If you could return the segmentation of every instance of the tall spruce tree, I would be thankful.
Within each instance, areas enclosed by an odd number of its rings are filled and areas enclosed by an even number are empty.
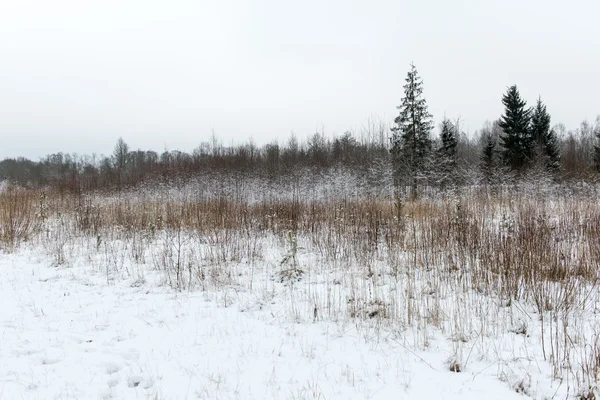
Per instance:
[[[444,187],[456,180],[456,164],[458,140],[458,130],[457,125],[453,124],[449,119],[445,118],[440,125],[439,146],[436,151],[436,164],[435,168],[439,175],[436,179],[442,187]]]
[[[533,155],[534,141],[531,134],[530,124],[531,120],[531,109],[527,108],[525,100],[522,99],[516,85],[514,85],[508,88],[507,92],[503,97],[502,102],[505,107],[505,114],[502,116],[499,124],[504,134],[501,137],[501,141],[502,149],[501,153],[505,163],[514,170],[520,170],[527,166],[531,160]]]
[[[445,118],[442,122],[440,132],[440,146],[438,150],[438,154],[450,159],[455,160],[457,150],[458,140],[458,135],[457,128],[449,119]]]
[[[551,118],[547,111],[546,106],[539,97],[537,103],[533,110],[531,118],[531,134],[536,150],[538,156],[544,159],[545,168],[551,172],[558,171],[560,164],[560,153],[558,141],[556,133],[550,128]]]
[[[398,185],[409,183],[412,187],[412,195],[417,196],[417,186],[419,175],[424,172],[425,166],[431,151],[432,143],[430,135],[433,125],[432,117],[428,110],[426,101],[423,95],[423,83],[415,67],[413,64],[405,79],[403,103],[398,107],[399,114],[394,121],[395,125],[392,129],[392,146],[391,151],[394,161],[396,181]]]

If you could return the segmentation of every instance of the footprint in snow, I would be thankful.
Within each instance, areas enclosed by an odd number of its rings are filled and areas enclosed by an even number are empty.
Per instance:
[[[43,357],[41,361],[43,365],[51,365],[56,364],[62,361],[61,359],[49,357]]]
[[[113,388],[118,385],[119,381],[119,379],[117,378],[111,378],[107,383],[109,388]]]
[[[140,387],[144,389],[148,389],[152,387],[153,383],[151,379],[145,379],[141,376],[137,375],[133,375],[129,377],[128,378],[128,387],[133,388]]]
[[[140,376],[131,376],[129,377],[128,378],[128,387],[132,388],[137,387],[138,387],[143,380],[144,379]]]
[[[114,374],[120,371],[121,370],[121,366],[115,363],[111,363],[107,365],[105,370],[107,374]]]

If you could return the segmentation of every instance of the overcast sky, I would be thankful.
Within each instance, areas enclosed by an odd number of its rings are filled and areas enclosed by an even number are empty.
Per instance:
[[[260,144],[278,139],[283,144],[293,131],[302,139],[321,128],[329,135],[360,129],[371,116],[392,122],[410,63],[414,62],[424,81],[426,99],[437,124],[443,116],[462,119],[464,128],[472,132],[502,113],[501,97],[508,85],[516,84],[530,104],[541,94],[555,122],[575,129],[583,119],[593,120],[600,111],[600,3],[596,0],[411,1],[387,0],[306,0],[302,1],[268,0],[163,1],[143,0],[0,0],[0,158],[22,156],[35,159],[53,152],[109,154],[119,135],[133,148],[189,151],[210,138],[212,131],[226,142],[252,139]]]

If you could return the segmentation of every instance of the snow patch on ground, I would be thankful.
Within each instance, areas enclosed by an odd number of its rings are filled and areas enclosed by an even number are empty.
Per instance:
[[[84,265],[52,267],[52,260],[33,250],[22,250],[16,254],[0,256],[0,399],[333,399],[390,399],[394,398],[435,399],[523,399],[522,391],[535,384],[553,390],[550,378],[532,383],[527,375],[504,373],[504,382],[498,378],[502,365],[475,357],[461,373],[451,372],[452,352],[445,338],[433,335],[426,351],[414,350],[406,337],[384,329],[378,330],[375,321],[371,332],[360,331],[349,321],[297,323],[280,316],[283,306],[279,299],[252,302],[230,290],[206,292],[179,292],[163,285],[158,274],[146,273],[144,279],[114,280],[108,283],[105,275]]]

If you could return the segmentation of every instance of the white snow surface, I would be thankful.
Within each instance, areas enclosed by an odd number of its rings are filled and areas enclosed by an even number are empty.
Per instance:
[[[164,284],[158,273],[145,272],[144,277],[108,280],[105,274],[81,262],[56,267],[41,250],[23,248],[13,254],[0,254],[0,399],[360,399],[521,399],[527,396],[516,391],[513,383],[499,379],[499,361],[473,358],[463,372],[455,373],[449,370],[447,361],[452,352],[445,337],[434,335],[427,349],[413,349],[408,340],[390,330],[378,330],[375,321],[372,330],[359,329],[350,321],[317,321],[297,323],[283,314],[289,300],[276,296],[266,302],[249,303],[249,296],[232,288],[208,291],[178,291]],[[533,386],[555,392],[545,366],[533,366]]]

